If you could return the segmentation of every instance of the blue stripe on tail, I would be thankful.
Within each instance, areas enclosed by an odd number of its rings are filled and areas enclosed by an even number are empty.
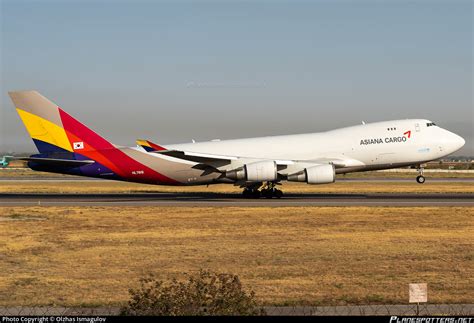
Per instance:
[[[37,139],[33,139],[33,141],[35,144],[38,150],[41,154],[56,153],[61,152],[68,152],[68,151],[59,147],[55,145],[53,145]]]

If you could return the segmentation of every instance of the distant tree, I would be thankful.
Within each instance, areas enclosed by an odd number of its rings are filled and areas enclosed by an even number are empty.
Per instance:
[[[151,275],[145,278],[140,279],[140,286],[136,289],[129,289],[131,297],[128,303],[121,311],[122,315],[140,316],[147,315],[153,316],[162,315],[168,316],[199,315],[264,315],[263,309],[258,306],[253,290],[249,293],[245,292],[238,276],[226,273],[217,273],[209,271],[200,270],[196,275],[188,275],[188,280],[180,281],[175,278],[168,282],[161,281]]]

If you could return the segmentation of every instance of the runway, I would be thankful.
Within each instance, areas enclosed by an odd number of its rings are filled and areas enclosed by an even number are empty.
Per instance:
[[[183,207],[256,207],[323,206],[442,206],[474,207],[474,193],[444,194],[395,194],[391,193],[369,194],[286,194],[282,199],[243,199],[240,194],[208,193],[143,193],[121,194],[32,194],[2,193],[0,197],[0,206],[132,206]]]
[[[108,180],[95,178],[77,177],[68,177],[64,178],[58,177],[7,177],[1,178],[0,176],[0,183],[48,183],[55,182],[59,183],[80,182],[104,182]],[[360,178],[337,178],[337,182],[362,182],[385,183],[395,182],[414,183],[415,181],[415,177],[411,178],[392,178],[362,177]],[[427,177],[426,180],[427,183],[432,182],[442,183],[451,182],[470,182],[474,183],[474,177],[452,178],[431,178]]]

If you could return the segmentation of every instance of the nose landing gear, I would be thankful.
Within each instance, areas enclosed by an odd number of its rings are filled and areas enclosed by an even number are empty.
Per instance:
[[[424,171],[423,167],[419,166],[418,171],[419,175],[416,178],[417,183],[422,184],[425,182],[425,177],[423,175],[423,169]]]

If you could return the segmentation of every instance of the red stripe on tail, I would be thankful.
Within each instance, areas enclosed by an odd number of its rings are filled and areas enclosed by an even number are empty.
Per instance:
[[[150,141],[147,140],[147,142],[150,146],[152,148],[157,151],[160,151],[167,150],[167,149]]]
[[[110,143],[105,139],[75,119],[63,110],[59,108],[61,120],[71,143],[82,141],[84,148],[76,151],[100,163],[109,168],[125,179],[141,182],[163,183],[170,184],[177,184],[176,181],[161,174],[130,157]]]

